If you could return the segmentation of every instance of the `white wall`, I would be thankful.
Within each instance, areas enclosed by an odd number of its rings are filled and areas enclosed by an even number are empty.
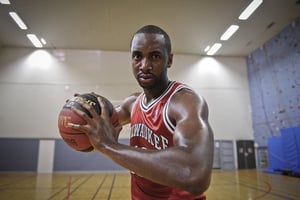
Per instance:
[[[197,91],[201,95],[205,97],[209,106],[210,114],[210,121],[215,134],[215,139],[230,140],[249,139],[253,139],[251,112],[251,108],[248,85],[247,68],[245,58],[237,57],[221,57],[217,58],[209,57],[192,56],[182,55],[176,55],[174,64],[174,68],[170,72],[170,74],[173,79],[187,83]]]
[[[1,97],[0,112],[0,137],[41,138],[59,138],[57,127],[57,116],[66,99],[72,97],[74,93],[81,93],[94,91],[107,97],[115,104],[119,104],[121,100],[129,94],[140,90],[131,73],[129,52],[111,52],[80,50],[43,50],[12,48],[2,48],[0,52],[0,93]],[[236,57],[220,58],[203,57],[194,55],[175,55],[173,65],[169,72],[170,79],[185,82],[206,98],[210,108],[210,121],[215,133],[215,139],[253,139],[249,94],[245,59]],[[128,127],[125,127],[123,137],[128,137]]]

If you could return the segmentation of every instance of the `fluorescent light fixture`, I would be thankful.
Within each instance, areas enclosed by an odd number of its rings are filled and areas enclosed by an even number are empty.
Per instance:
[[[207,47],[206,45],[206,49],[205,47],[204,52],[207,52],[210,48],[209,44]]]
[[[242,20],[247,20],[250,16],[263,2],[263,0],[253,0],[244,11],[240,14],[239,19]]]
[[[237,25],[231,25],[223,34],[220,39],[221,40],[228,40],[239,28],[239,26]]]
[[[26,24],[25,24],[21,18],[20,18],[16,12],[9,12],[9,14],[17,24],[22,30],[26,30],[27,28]]]
[[[35,34],[27,34],[28,39],[30,40],[35,47],[40,48],[44,46],[42,44]]]
[[[220,43],[215,43],[209,50],[207,53],[207,55],[214,55],[222,46],[222,44]]]
[[[0,3],[3,4],[10,4],[9,0],[0,0]]]
[[[45,39],[43,38],[41,38],[41,41],[43,45],[46,45],[47,44]]]

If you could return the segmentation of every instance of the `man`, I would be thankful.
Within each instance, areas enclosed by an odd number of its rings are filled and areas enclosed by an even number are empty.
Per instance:
[[[87,104],[81,103],[92,115],[92,119],[82,111],[72,108],[76,113],[87,121],[87,125],[69,124],[70,127],[77,129],[86,133],[95,149],[108,157],[115,162],[132,172],[131,185],[132,200],[168,199],[175,200],[206,199],[203,193],[209,187],[213,160],[213,134],[208,121],[208,107],[204,99],[187,86],[181,83],[168,80],[167,71],[171,66],[173,58],[170,39],[167,33],[157,26],[147,25],[135,33],[131,42],[132,71],[143,92],[139,94],[134,94],[125,99],[117,109],[121,126],[131,122],[130,146],[118,143],[118,135],[122,127],[113,127],[109,120],[108,111],[100,97],[98,99],[102,108],[101,117]]]

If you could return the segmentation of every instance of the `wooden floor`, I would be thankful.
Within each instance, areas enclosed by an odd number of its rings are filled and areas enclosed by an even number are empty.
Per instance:
[[[24,173],[0,173],[0,200],[50,200],[50,199],[57,200],[67,199],[74,200],[90,200],[94,199],[101,200],[130,200],[130,178],[129,173],[60,173],[46,174]],[[260,199],[267,200],[285,200],[300,199],[300,178],[264,173],[257,170],[240,170],[228,171],[214,170],[210,187],[206,193],[209,200],[256,200]]]

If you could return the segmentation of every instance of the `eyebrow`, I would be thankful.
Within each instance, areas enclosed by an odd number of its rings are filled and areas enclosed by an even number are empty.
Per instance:
[[[141,51],[137,50],[133,50],[132,52],[131,50],[131,54],[141,54]]]
[[[152,55],[153,54],[161,54],[163,53],[159,50],[154,50],[148,53]],[[138,54],[142,54],[142,51],[136,50],[134,50],[132,51],[131,52],[132,55]]]

